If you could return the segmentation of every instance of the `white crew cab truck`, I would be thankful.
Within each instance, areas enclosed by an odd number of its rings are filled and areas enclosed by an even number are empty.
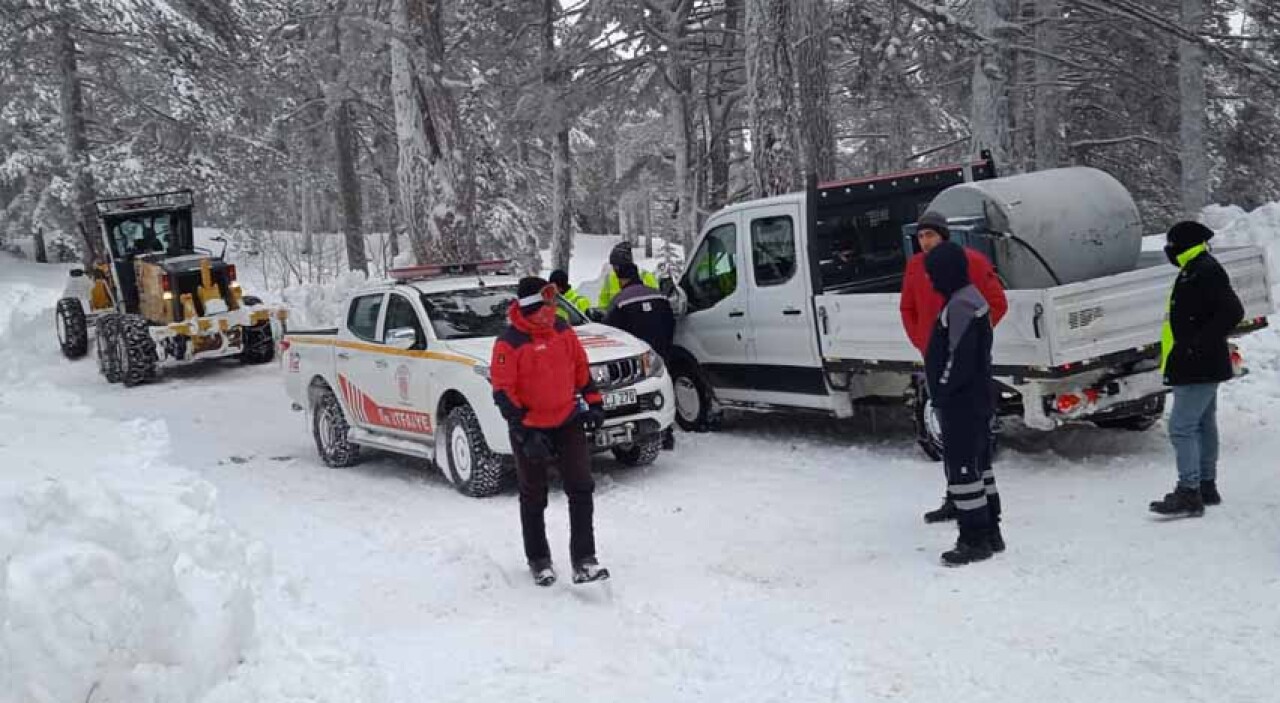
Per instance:
[[[353,464],[364,447],[430,459],[463,494],[481,498],[501,491],[511,474],[509,429],[493,401],[488,365],[494,341],[507,324],[508,307],[516,297],[517,278],[502,274],[507,262],[482,262],[470,264],[423,266],[391,271],[391,281],[371,285],[350,295],[339,328],[289,331],[281,342],[286,388],[296,410],[306,411],[319,455],[328,466],[341,467]],[[572,324],[588,355],[593,380],[603,396],[606,419],[603,427],[587,437],[596,451],[610,450],[622,464],[641,465],[653,462],[661,451],[662,433],[674,422],[673,386],[660,358],[648,345],[623,331],[592,322],[561,298],[561,316]]]
[[[1086,420],[1102,426],[1141,430],[1152,426],[1163,411],[1165,392],[1158,362],[1160,330],[1175,272],[1160,252],[1141,253],[1142,231],[1137,209],[1123,186],[1102,171],[1074,167],[998,179],[989,158],[975,163],[827,184],[810,183],[806,191],[731,205],[707,219],[695,249],[672,293],[679,318],[671,363],[680,425],[690,431],[705,428],[721,408],[818,412],[848,418],[855,404],[907,403],[914,412],[919,444],[936,459],[942,442],[921,375],[921,358],[904,333],[898,303],[905,265],[915,246],[913,224],[930,206],[948,217],[955,240],[985,251],[1005,284],[1010,309],[995,331],[993,357],[999,415],[1020,417],[1030,427],[1048,430],[1069,421]],[[1264,251],[1256,246],[1215,249],[1244,305],[1247,316],[1237,335],[1261,328],[1273,308]]]

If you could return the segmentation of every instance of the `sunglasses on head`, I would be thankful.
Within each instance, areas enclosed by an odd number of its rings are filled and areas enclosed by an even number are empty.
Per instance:
[[[520,307],[527,307],[539,303],[554,303],[559,293],[557,286],[553,283],[549,283],[536,293],[518,299],[518,303]]]

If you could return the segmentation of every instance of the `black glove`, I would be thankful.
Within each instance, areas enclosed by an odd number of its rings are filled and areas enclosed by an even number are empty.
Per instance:
[[[606,316],[606,311],[598,308],[590,308],[585,314],[590,319],[595,322],[603,322]]]
[[[582,421],[584,429],[588,431],[594,431],[601,428],[605,420],[605,414],[602,404],[599,403],[589,404],[588,410],[582,416]]]
[[[519,445],[520,453],[528,460],[539,462],[546,461],[552,458],[554,454],[554,445],[551,435],[545,431],[521,426],[513,427],[512,435]]]

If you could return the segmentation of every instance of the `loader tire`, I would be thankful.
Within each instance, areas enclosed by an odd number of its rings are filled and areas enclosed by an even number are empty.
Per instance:
[[[241,363],[248,365],[264,364],[273,361],[275,354],[275,342],[270,322],[265,322],[249,327],[245,327],[242,332],[244,349],[239,356]]]
[[[99,373],[110,383],[119,383],[123,378],[119,349],[118,339],[120,335],[121,315],[114,313],[108,313],[100,316],[95,324],[96,332],[95,344],[97,353]]]
[[[78,298],[63,298],[57,302],[55,323],[60,347],[63,355],[68,359],[74,360],[84,357],[88,351],[88,326],[82,303]]]
[[[314,403],[312,410],[312,422],[313,436],[318,453],[326,466],[337,468],[350,467],[358,461],[361,446],[352,442],[347,438],[350,428],[338,399],[332,390],[324,385],[313,387],[313,392],[318,392],[318,398]]]
[[[123,315],[120,321],[120,331],[117,341],[118,355],[120,360],[121,380],[126,387],[132,387],[155,379],[158,374],[158,358],[156,346],[150,335],[148,322],[140,315]]]

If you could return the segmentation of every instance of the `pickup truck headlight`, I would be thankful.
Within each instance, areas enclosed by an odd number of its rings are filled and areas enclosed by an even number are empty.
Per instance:
[[[642,362],[645,378],[652,378],[660,377],[665,372],[665,364],[661,356],[655,351],[649,349],[642,357]]]

